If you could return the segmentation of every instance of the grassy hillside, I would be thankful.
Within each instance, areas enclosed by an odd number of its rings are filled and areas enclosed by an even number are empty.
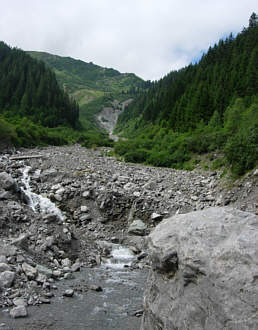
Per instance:
[[[111,68],[105,68],[92,63],[88,63],[68,57],[63,57],[42,52],[29,51],[28,54],[37,59],[42,61],[55,72],[59,85],[66,91],[79,103],[80,109],[80,120],[86,129],[94,129],[94,114],[101,110],[103,105],[107,105],[108,101],[116,98],[121,100],[128,98],[137,93],[145,88],[145,82],[134,74],[130,73],[121,73],[118,71]]]

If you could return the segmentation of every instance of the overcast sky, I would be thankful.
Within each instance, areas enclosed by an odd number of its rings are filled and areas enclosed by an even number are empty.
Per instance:
[[[248,21],[251,14],[258,11],[258,0],[0,0],[0,39],[12,46],[16,46],[25,50],[31,50],[44,51],[63,56],[68,56],[107,67],[112,67],[122,72],[133,72],[145,79],[157,80],[169,72],[184,66],[192,62],[218,40],[231,32],[236,33],[248,26]]]

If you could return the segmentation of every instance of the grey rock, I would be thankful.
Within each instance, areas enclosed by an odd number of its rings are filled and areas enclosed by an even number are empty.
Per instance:
[[[61,202],[62,200],[62,196],[58,194],[54,194],[54,196],[55,200]]]
[[[5,255],[0,255],[0,263],[7,263],[7,259]]]
[[[14,193],[18,192],[19,190],[17,182],[12,178],[12,176],[5,172],[1,172],[0,175],[0,188],[10,191]]]
[[[4,263],[0,263],[0,273],[4,272],[5,271],[11,271],[11,268],[8,264]]]
[[[161,222],[148,237],[149,251],[152,263],[152,268],[149,275],[144,301],[144,314],[141,329],[146,330],[163,329],[220,330],[225,329],[238,330],[257,329],[257,315],[254,308],[258,303],[258,288],[257,284],[258,272],[257,260],[258,250],[258,217],[249,213],[230,208],[213,207],[202,211],[193,212],[174,216]]]
[[[28,279],[32,280],[36,278],[38,272],[37,269],[30,265],[26,263],[23,263],[22,266],[22,268],[24,272]]]
[[[21,248],[26,249],[28,248],[28,241],[29,235],[27,234],[21,234],[18,238],[14,239],[11,244]]]
[[[74,279],[74,275],[70,272],[68,272],[64,274],[64,279],[69,280]]]
[[[146,234],[147,225],[141,220],[139,219],[135,220],[130,224],[130,225],[128,229],[128,233],[131,234],[138,235],[142,236]]]
[[[68,297],[72,297],[74,294],[74,290],[72,289],[68,289],[64,291],[66,292],[63,293],[63,296]]]
[[[12,285],[15,278],[15,273],[11,271],[7,270],[8,271],[3,271],[5,272],[0,273],[0,288],[10,288]]]
[[[21,305],[22,306],[19,306],[15,307],[10,310],[10,316],[14,318],[26,317],[28,315],[27,312],[26,307]]]
[[[63,267],[69,267],[70,269],[71,265],[71,260],[68,258],[66,258],[61,261]]]
[[[85,215],[80,216],[79,220],[82,222],[86,221],[91,220],[91,216],[89,214],[85,214]]]
[[[38,264],[37,266],[36,264],[36,270],[40,273],[44,275],[48,278],[51,278],[53,274],[53,271],[50,269],[44,266]]]
[[[91,285],[90,288],[90,290],[98,292],[102,292],[103,290],[101,286],[95,285]]]
[[[90,209],[86,206],[81,206],[80,211],[81,209],[81,212],[85,213],[83,212],[88,212],[89,210]]]
[[[159,214],[154,212],[153,214],[152,212],[151,219],[151,220],[155,222],[158,221],[162,220],[163,216]]]
[[[13,300],[13,304],[16,306],[27,306],[27,303],[25,299],[21,298],[14,298]]]
[[[80,270],[81,266],[81,263],[79,262],[74,263],[71,267],[71,270],[72,272],[76,272]]]
[[[82,197],[86,198],[90,198],[91,194],[90,191],[85,191],[82,193]]]

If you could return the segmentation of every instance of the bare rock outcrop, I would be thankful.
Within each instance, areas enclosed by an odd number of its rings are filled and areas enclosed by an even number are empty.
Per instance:
[[[149,275],[144,302],[144,314],[141,329],[146,330],[200,329],[211,330],[229,329],[233,330],[258,329],[257,307],[258,303],[258,288],[257,284],[258,276],[258,219],[256,215],[231,208],[212,207],[204,210],[185,214],[176,215],[161,222],[148,237],[149,251],[152,262],[152,268]]]

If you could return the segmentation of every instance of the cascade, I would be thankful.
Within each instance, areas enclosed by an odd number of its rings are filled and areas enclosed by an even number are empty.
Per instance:
[[[49,199],[33,192],[32,191],[30,185],[30,179],[29,172],[31,168],[30,166],[25,166],[22,170],[23,178],[22,176],[22,181],[24,185],[25,188],[21,188],[24,193],[27,197],[29,202],[29,205],[34,212],[39,212],[43,214],[52,214],[56,216],[59,220],[63,221],[63,216],[59,208],[57,208],[55,204]]]

